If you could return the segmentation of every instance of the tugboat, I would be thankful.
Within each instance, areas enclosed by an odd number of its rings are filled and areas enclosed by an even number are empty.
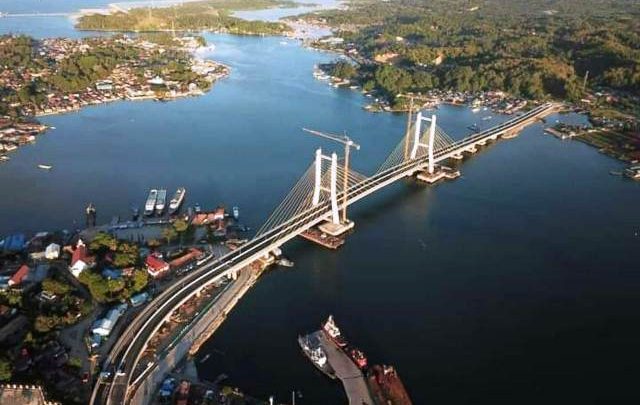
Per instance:
[[[319,370],[332,379],[336,378],[335,372],[328,362],[326,354],[313,334],[312,335],[302,336],[298,336],[298,342],[303,352]]]
[[[367,367],[368,363],[367,357],[365,356],[363,352],[358,349],[354,347],[349,347],[346,351],[349,356],[353,361],[360,369],[364,369]]]
[[[346,347],[347,343],[346,339],[342,336],[340,330],[335,323],[331,314],[328,318],[322,325],[322,329],[328,337],[332,340],[341,348]]]
[[[186,193],[186,189],[183,187],[179,187],[173,197],[170,201],[169,208],[169,213],[172,214],[178,211],[184,199]]]

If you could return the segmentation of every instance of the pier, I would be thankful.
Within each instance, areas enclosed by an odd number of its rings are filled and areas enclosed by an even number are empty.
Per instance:
[[[335,345],[335,343],[328,339],[322,331],[317,331],[311,335],[317,338],[326,354],[328,362],[334,370],[336,375],[341,381],[343,385],[350,405],[373,405],[373,400],[369,392],[364,376],[361,371],[347,355]]]

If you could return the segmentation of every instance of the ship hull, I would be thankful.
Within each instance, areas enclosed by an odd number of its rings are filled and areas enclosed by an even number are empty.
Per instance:
[[[311,336],[298,336],[298,342],[300,347],[303,353],[318,370],[328,377],[333,379],[337,378],[334,371],[329,364],[328,361],[323,365],[318,364],[317,362],[313,360],[311,353],[307,347],[307,343],[306,345],[305,342],[309,342]]]

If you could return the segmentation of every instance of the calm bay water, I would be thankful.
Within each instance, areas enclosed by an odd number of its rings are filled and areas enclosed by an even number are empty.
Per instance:
[[[239,304],[201,352],[212,356],[197,368],[209,381],[224,372],[245,392],[264,397],[273,394],[284,402],[292,389],[303,392],[302,404],[344,403],[341,385],[318,374],[298,349],[296,335],[314,330],[332,312],[350,340],[362,348],[373,363],[395,364],[416,404],[511,403],[597,403],[640,399],[633,380],[640,305],[638,263],[640,185],[608,174],[623,165],[578,142],[562,142],[542,133],[540,125],[527,128],[520,137],[491,146],[462,165],[463,178],[430,188],[406,180],[359,203],[349,212],[357,227],[341,251],[329,252],[298,240],[286,246],[286,253],[297,263],[293,269],[269,271]],[[312,78],[312,65],[333,59],[331,55],[301,48],[296,42],[279,39],[208,35],[217,48],[210,56],[230,65],[233,73],[205,96],[169,102],[124,102],[88,108],[74,114],[46,117],[43,121],[56,127],[32,145],[20,149],[0,169],[0,186],[5,197],[0,202],[0,234],[70,227],[83,221],[83,209],[90,200],[97,206],[99,219],[106,222],[114,215],[128,216],[130,204],[142,206],[148,187],[188,187],[188,203],[240,205],[243,222],[257,228],[311,162],[316,146],[333,147],[301,132],[301,126],[336,132],[345,130],[363,146],[354,156],[354,169],[371,174],[403,134],[404,116],[365,113],[361,108],[365,98],[351,91],[334,89]],[[444,107],[437,111],[439,124],[454,137],[464,136],[473,121],[485,126],[505,118],[483,121],[465,108]],[[71,28],[51,21],[53,35],[71,35]],[[14,20],[13,27],[29,29],[28,20]],[[55,166],[49,173],[35,168],[40,162]],[[0,31],[6,32],[8,19],[0,21]]]

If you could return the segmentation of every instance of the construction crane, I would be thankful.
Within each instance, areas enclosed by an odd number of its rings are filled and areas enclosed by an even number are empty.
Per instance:
[[[341,135],[323,132],[305,128],[302,129],[304,131],[317,136],[337,142],[344,145],[344,165],[343,188],[344,193],[343,196],[342,223],[347,223],[347,205],[348,199],[347,194],[348,184],[349,164],[350,148],[360,149],[360,145],[353,142],[345,133]]]
[[[397,97],[408,98],[410,102],[409,109],[407,117],[406,132],[405,136],[404,157],[407,161],[409,154],[409,146],[411,134],[410,135],[411,129],[411,125],[413,117],[414,100],[419,100],[428,101],[431,99],[419,95],[415,95],[411,93],[405,94],[398,94]]]

